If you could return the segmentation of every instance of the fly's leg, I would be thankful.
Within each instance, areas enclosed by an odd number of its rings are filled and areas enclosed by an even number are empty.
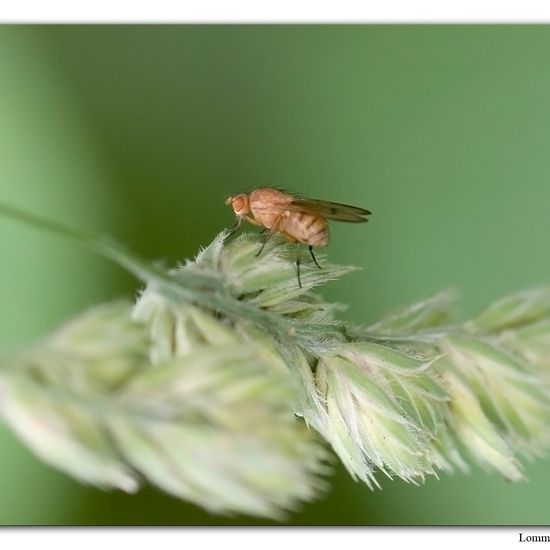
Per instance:
[[[226,237],[225,236],[226,239],[230,237],[235,233],[236,233],[240,226],[243,220],[243,218],[239,217],[235,223],[235,224],[228,228],[228,233]]]
[[[255,257],[259,257],[261,254],[264,248],[271,238],[275,235],[276,231],[271,231],[266,234],[266,235],[263,240],[263,242],[259,250],[255,255]]]
[[[301,252],[300,243],[297,243],[296,248],[296,260],[297,276],[300,289],[302,286],[300,275],[301,254]]]
[[[255,257],[259,257],[261,254],[264,248],[271,238],[278,232],[280,223],[282,218],[279,216],[274,222],[271,227],[269,231],[265,236],[262,244],[260,249],[255,255]],[[264,232],[262,231],[259,233],[261,234]]]
[[[317,261],[313,251],[313,246],[311,245],[309,245],[309,249],[308,247],[311,256],[316,266],[320,269],[322,269],[318,262]]]

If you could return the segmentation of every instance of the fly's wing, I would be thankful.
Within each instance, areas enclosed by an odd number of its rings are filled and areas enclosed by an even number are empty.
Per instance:
[[[304,198],[294,198],[287,208],[293,211],[318,215],[327,219],[352,223],[368,222],[367,216],[372,213],[368,210],[353,206],[328,201]]]

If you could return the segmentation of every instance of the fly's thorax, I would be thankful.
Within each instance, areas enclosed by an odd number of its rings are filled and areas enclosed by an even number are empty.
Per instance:
[[[299,242],[305,243],[314,246],[327,246],[330,236],[327,222],[324,218],[311,214],[296,212],[290,212],[284,219],[279,229]]]
[[[274,228],[280,221],[283,216],[287,215],[286,208],[292,201],[293,197],[276,189],[270,188],[259,188],[250,193],[249,198],[250,210],[255,220],[261,225],[269,229]]]

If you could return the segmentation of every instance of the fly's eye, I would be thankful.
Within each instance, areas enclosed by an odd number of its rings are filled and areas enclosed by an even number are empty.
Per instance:
[[[246,208],[246,201],[244,197],[242,196],[238,196],[232,199],[232,206],[235,212],[238,214],[245,210]]]

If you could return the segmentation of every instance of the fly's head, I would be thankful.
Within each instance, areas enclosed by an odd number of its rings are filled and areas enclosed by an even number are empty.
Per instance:
[[[250,204],[248,195],[243,193],[235,196],[231,196],[226,199],[225,204],[232,207],[236,216],[240,218],[249,213],[250,211]]]

